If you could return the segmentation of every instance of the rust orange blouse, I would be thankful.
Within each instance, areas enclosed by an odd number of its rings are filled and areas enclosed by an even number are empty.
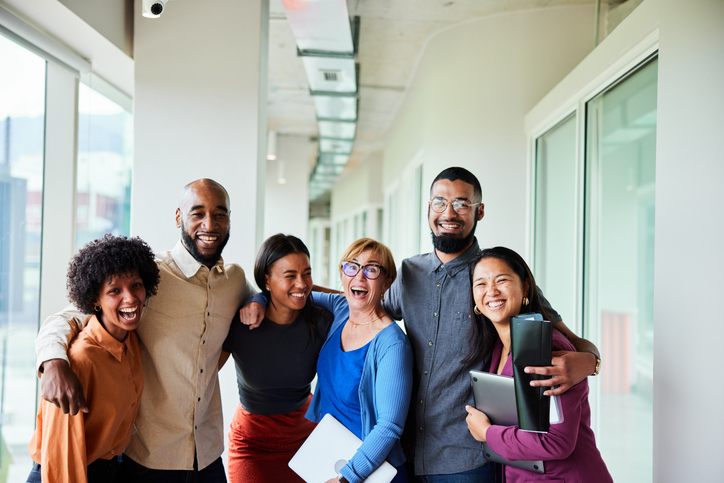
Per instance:
[[[65,414],[52,403],[42,400],[38,411],[36,430],[28,446],[32,459],[41,465],[43,483],[68,482],[87,482],[86,467],[98,458],[111,459],[121,454],[129,442],[138,410],[144,383],[138,338],[134,330],[129,333],[123,342],[118,341],[106,331],[94,315],[85,329],[71,344],[69,351],[70,366],[75,372],[83,386],[89,412],[72,416]]]

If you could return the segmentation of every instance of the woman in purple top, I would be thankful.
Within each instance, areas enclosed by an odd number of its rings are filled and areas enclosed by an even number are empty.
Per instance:
[[[509,460],[544,460],[546,473],[542,475],[505,465],[503,471],[507,483],[539,481],[594,483],[613,483],[612,478],[596,446],[594,435],[590,426],[590,408],[588,402],[588,383],[584,380],[560,396],[559,403],[562,422],[551,425],[549,433],[537,433],[522,431],[516,426],[509,427],[493,425],[485,414],[466,405],[468,427],[474,438],[488,444],[492,450]],[[523,259],[515,251],[502,247],[483,250],[471,265],[471,278],[476,325],[477,351],[469,356],[473,360],[490,359],[489,372],[512,377],[512,366],[509,318],[523,312],[540,312],[546,320],[551,320],[542,305],[532,273]],[[575,350],[570,342],[558,331],[553,331],[553,350]]]

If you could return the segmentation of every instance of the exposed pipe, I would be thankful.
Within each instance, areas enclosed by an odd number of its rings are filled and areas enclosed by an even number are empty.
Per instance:
[[[598,45],[599,41],[600,29],[600,20],[601,0],[596,0],[595,13],[594,37],[594,49]]]

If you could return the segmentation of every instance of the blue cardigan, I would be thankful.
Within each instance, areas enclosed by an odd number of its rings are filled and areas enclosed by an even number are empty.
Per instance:
[[[340,472],[350,483],[358,483],[365,479],[386,460],[395,467],[402,465],[405,461],[400,441],[409,407],[412,385],[412,351],[408,339],[397,323],[393,323],[378,333],[370,343],[365,359],[359,387],[363,443],[349,462]],[[335,331],[349,319],[349,308],[346,298],[342,295],[313,292],[312,297],[314,304],[324,308],[333,313],[335,318],[324,345],[326,345]],[[318,385],[306,415],[310,421],[319,422],[323,415],[320,410],[321,389]]]

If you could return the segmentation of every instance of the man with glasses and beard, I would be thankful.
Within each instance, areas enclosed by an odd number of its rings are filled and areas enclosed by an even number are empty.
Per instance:
[[[236,264],[225,265],[220,255],[229,238],[230,224],[229,196],[223,186],[211,179],[199,179],[183,187],[176,215],[176,224],[181,230],[181,239],[172,250],[155,255],[162,276],[157,295],[147,302],[137,334],[140,341],[145,386],[132,438],[123,455],[119,468],[121,481],[146,482],[227,482],[222,460],[224,430],[217,370],[220,351],[236,311],[254,292],[242,269]],[[35,342],[41,377],[41,396],[68,413],[88,412],[82,388],[68,364],[66,355],[68,344],[84,326],[88,317],[70,306],[61,313],[50,317],[44,323]]]
[[[494,465],[486,465],[479,442],[473,438],[467,428],[465,404],[474,406],[469,376],[470,369],[479,369],[478,364],[463,362],[469,351],[471,316],[470,311],[471,287],[468,270],[469,263],[480,250],[475,235],[476,223],[483,219],[484,213],[480,183],[473,174],[464,168],[454,167],[444,170],[436,177],[431,186],[428,216],[434,251],[404,260],[383,306],[386,312],[397,320],[404,319],[414,356],[412,401],[402,442],[410,466],[407,471],[418,481],[427,483],[444,482],[495,482]],[[577,337],[561,322],[560,316],[551,309],[557,318],[555,326],[570,338],[579,352],[556,353],[551,367],[531,368],[531,372],[553,376],[536,384],[559,387],[547,393],[560,394],[597,370],[598,349],[588,341]]]

